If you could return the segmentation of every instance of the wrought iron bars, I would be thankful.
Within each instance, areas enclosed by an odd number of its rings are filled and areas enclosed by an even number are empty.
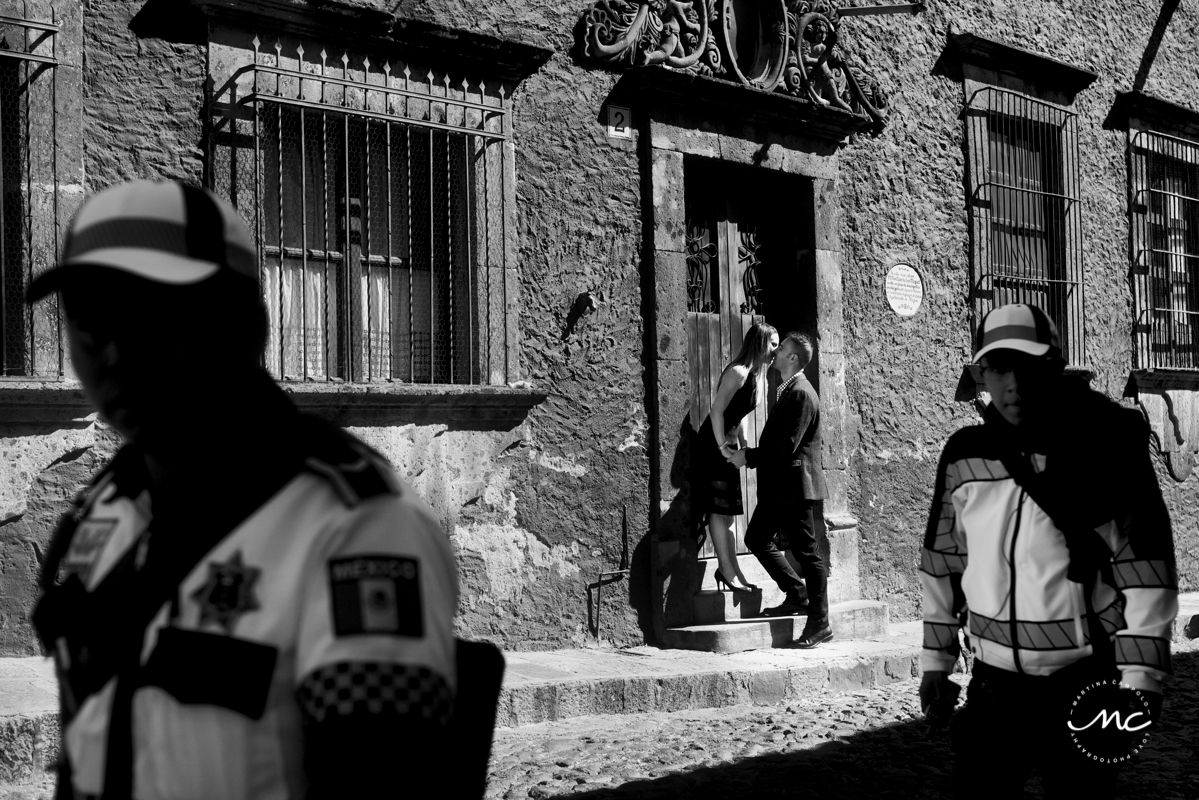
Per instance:
[[[1132,266],[1131,279],[1135,305],[1134,351],[1137,368],[1199,369],[1199,142],[1148,130],[1130,132],[1129,161]]]
[[[716,311],[718,306],[719,280],[714,278],[715,267],[718,262],[718,248],[715,239],[715,232],[708,220],[694,220],[689,216],[686,222],[686,248],[688,311],[710,313]]]
[[[263,284],[272,321],[266,366],[281,380],[483,383],[507,380],[506,367],[496,368],[496,348],[507,354],[506,299],[493,314],[494,295],[506,296],[507,87],[478,83],[396,61],[308,53],[301,44],[286,51],[281,41],[266,49],[254,38],[253,91],[241,101],[255,109],[255,193]]]
[[[58,24],[0,15],[0,270],[0,337],[0,375],[7,377],[60,377],[63,373],[62,331],[56,296],[50,296],[30,309],[25,302],[25,290],[35,274],[55,263],[58,245],[58,155],[57,102]]]
[[[1081,216],[1078,198],[1079,179],[1075,114],[1060,107],[1001,88],[986,87],[975,92],[965,110],[968,140],[971,230],[974,271],[972,283],[976,326],[990,308],[1009,303],[1027,303],[1041,307],[1058,325],[1064,355],[1073,366],[1085,364],[1083,260]]]
[[[739,231],[738,259],[742,275],[742,283],[745,300],[740,306],[741,314],[764,314],[764,304],[758,271],[762,265],[759,251],[761,247],[756,227],[748,227]]]

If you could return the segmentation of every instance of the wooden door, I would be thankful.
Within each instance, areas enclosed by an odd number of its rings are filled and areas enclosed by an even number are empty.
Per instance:
[[[707,417],[724,368],[740,350],[746,332],[752,323],[765,319],[758,313],[760,257],[757,227],[752,220],[739,218],[737,205],[726,194],[706,195],[689,191],[687,195],[687,226],[688,310],[687,314],[689,379],[691,399],[690,418],[693,431],[698,431]],[[744,546],[745,528],[755,506],[757,490],[756,472],[742,469],[742,491],[746,514],[736,519],[735,530],[738,553],[748,552]],[[746,435],[748,446],[756,446],[759,434],[766,421],[768,386],[764,375],[758,390],[759,404],[746,418]],[[715,556],[710,541],[706,541],[702,556]],[[708,181],[689,181],[689,187],[698,183],[710,186]]]

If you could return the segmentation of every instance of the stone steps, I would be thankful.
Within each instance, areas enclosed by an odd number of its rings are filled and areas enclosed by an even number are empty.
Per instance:
[[[52,661],[39,657],[23,658],[0,658],[0,797],[4,800],[49,800],[53,795],[52,766],[57,759],[59,743],[57,687]]]
[[[804,616],[753,618],[760,609],[762,594],[735,594],[729,591],[701,591],[694,596],[696,618],[701,624],[665,630],[662,643],[663,647],[721,653],[732,653],[772,647],[785,647],[799,637],[807,620]],[[888,608],[885,602],[852,600],[833,604],[830,608],[830,623],[836,638],[843,640],[858,640],[885,636],[887,632]]]
[[[820,694],[858,691],[917,676],[921,634],[919,622],[893,624],[887,636],[869,641],[837,640],[813,649],[770,648],[734,653],[701,652],[644,646],[626,650],[592,649],[564,652],[510,652],[497,715],[497,726],[512,727],[585,715],[663,712],[754,704],[769,705]]]

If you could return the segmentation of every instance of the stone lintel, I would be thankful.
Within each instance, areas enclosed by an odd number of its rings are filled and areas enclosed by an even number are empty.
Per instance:
[[[206,16],[220,18],[245,27],[317,37],[324,42],[332,38],[353,42],[359,48],[381,46],[399,48],[414,62],[455,65],[456,69],[467,74],[519,81],[538,71],[554,53],[553,49],[512,39],[454,29],[424,21],[401,18],[390,12],[344,2],[322,2],[318,5],[294,0],[192,0],[192,6]],[[139,35],[156,36],[178,41],[192,41],[199,37],[194,24],[180,25],[175,18],[180,16],[173,0],[151,0],[139,15],[154,6],[165,6],[171,13],[154,13],[155,26],[146,25]]]
[[[1199,111],[1148,95],[1140,91],[1130,91],[1117,94],[1113,107],[1105,121],[1105,127],[1110,129],[1125,130],[1131,127],[1147,127],[1159,132],[1195,139],[1199,139]]]
[[[1043,89],[1061,91],[1072,96],[1086,88],[1098,78],[1097,73],[1032,51],[972,33],[949,33],[945,54],[962,63],[1013,76]]]
[[[672,106],[682,110],[694,118],[715,120],[724,123],[759,125],[771,130],[804,135],[806,139],[827,142],[835,147],[853,134],[866,130],[873,124],[871,118],[834,108],[818,106],[811,102],[777,92],[764,92],[712,77],[651,66],[627,69],[609,95],[608,101],[644,109]]]
[[[654,152],[675,151],[683,154],[813,178],[833,180],[838,172],[834,146],[796,132],[789,132],[764,125],[755,125],[739,119],[727,120],[696,119],[675,108],[650,108],[651,141]]]

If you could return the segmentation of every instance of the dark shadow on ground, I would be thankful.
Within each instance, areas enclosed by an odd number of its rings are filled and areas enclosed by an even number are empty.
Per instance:
[[[569,797],[602,800],[613,798],[662,798],[752,800],[783,798],[858,800],[878,798],[949,798],[952,760],[947,733],[929,737],[924,722],[907,722],[833,739],[814,748],[754,757],[716,766],[697,767],[657,778],[633,781],[614,788],[570,793]],[[1175,679],[1167,687],[1162,721],[1144,751],[1119,776],[1119,799],[1192,800],[1199,798],[1199,652],[1175,655]],[[1044,797],[1035,774],[1024,794],[1028,798]]]

